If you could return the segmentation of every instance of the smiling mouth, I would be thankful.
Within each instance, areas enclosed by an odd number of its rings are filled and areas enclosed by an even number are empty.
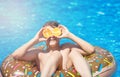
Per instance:
[[[57,42],[57,38],[54,36],[50,37],[49,36],[48,41],[49,45],[55,45]]]

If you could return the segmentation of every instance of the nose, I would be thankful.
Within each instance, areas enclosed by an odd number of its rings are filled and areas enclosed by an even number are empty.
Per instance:
[[[55,40],[59,39],[55,36],[52,36],[47,39],[51,40]]]
[[[55,38],[57,37],[53,35],[48,38]]]

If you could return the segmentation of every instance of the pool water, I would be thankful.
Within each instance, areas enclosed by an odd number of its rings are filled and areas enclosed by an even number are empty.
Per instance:
[[[120,1],[118,0],[65,0],[67,1],[57,0],[52,1],[50,0],[11,0],[0,0],[0,64],[2,64],[2,61],[10,54],[19,47],[33,38],[36,33],[42,26],[46,21],[54,20],[59,22],[64,25],[73,33],[77,36],[87,41],[93,45],[95,46],[99,46],[106,49],[111,52],[114,56],[116,60],[117,65],[120,64],[120,57],[119,59],[120,53],[120,30],[119,32],[120,26]],[[119,72],[120,74],[120,67],[118,66],[117,67],[115,74],[111,77],[120,77]],[[61,43],[63,43],[67,41],[72,42],[72,41],[67,39],[63,39],[62,38]],[[45,43],[40,43],[43,44]]]

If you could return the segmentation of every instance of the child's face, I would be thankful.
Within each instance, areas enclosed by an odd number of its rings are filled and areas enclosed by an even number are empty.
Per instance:
[[[43,33],[43,35],[46,39],[47,38],[46,44],[48,45],[46,46],[53,47],[54,47],[59,44],[59,38],[56,37],[58,36],[53,35],[53,33],[48,31],[46,34],[47,34],[46,38]],[[45,26],[44,29],[46,29],[46,28],[50,30],[50,31],[54,31],[55,27],[56,28],[58,27]],[[55,31],[55,33],[56,33],[56,32]]]

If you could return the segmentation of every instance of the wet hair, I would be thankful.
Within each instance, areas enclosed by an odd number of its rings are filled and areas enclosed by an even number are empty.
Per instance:
[[[55,21],[50,21],[46,22],[43,26],[43,27],[48,26],[50,26],[54,28],[54,27],[58,27],[59,25],[59,23]]]

